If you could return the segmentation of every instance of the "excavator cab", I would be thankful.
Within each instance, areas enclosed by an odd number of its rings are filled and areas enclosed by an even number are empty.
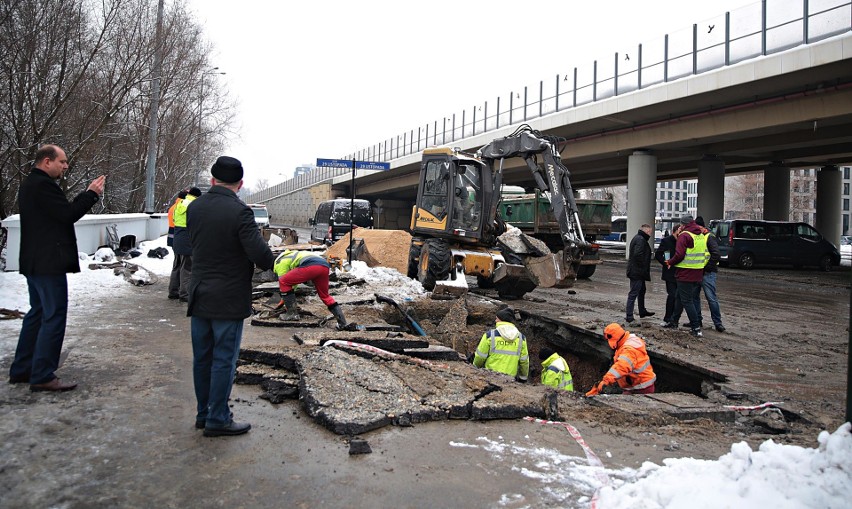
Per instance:
[[[432,237],[452,239],[464,243],[477,243],[482,237],[486,222],[484,211],[488,209],[487,202],[494,194],[490,187],[491,181],[489,169],[484,163],[474,157],[463,155],[448,148],[437,148],[424,150],[421,166],[419,192],[412,216],[411,229],[414,235],[426,235]]]

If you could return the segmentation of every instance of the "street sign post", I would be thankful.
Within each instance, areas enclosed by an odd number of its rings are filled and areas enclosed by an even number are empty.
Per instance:
[[[379,170],[386,171],[390,169],[390,163],[384,162],[358,161],[353,158],[352,160],[332,159],[325,159],[317,158],[316,167],[346,168],[352,168],[351,187],[350,212],[350,239],[348,253],[348,262],[351,268],[352,258],[352,252],[354,236],[354,226],[353,222],[354,214],[355,184],[355,173],[357,169]]]

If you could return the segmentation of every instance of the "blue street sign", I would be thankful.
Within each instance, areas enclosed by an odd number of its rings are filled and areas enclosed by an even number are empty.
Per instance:
[[[390,163],[384,162],[376,162],[360,161],[356,161],[356,169],[379,170],[390,170]]]
[[[324,159],[319,159],[318,157],[316,165],[318,167],[324,167],[347,168],[352,168],[352,160]]]
[[[322,159],[318,158],[316,164],[317,167],[352,168],[352,160],[328,159]],[[355,160],[355,169],[380,170],[386,171],[390,169],[390,163],[383,162],[359,161]]]

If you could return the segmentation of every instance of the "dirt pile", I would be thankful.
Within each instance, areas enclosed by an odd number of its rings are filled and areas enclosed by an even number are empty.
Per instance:
[[[369,267],[386,267],[395,269],[402,274],[407,274],[408,258],[411,236],[407,232],[400,230],[388,230],[366,229],[355,229],[354,238],[355,255],[353,259],[364,261]],[[326,255],[329,258],[348,259],[347,250],[350,243],[350,235],[349,234],[328,248]]]

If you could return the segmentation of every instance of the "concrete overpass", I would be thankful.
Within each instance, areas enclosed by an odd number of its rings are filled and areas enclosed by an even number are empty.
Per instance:
[[[722,39],[709,40],[693,25],[690,50],[678,52],[665,36],[662,57],[638,45],[636,67],[623,69],[618,53],[608,71],[595,62],[592,81],[582,81],[576,68],[572,76],[556,76],[555,88],[547,94],[542,80],[537,98],[515,102],[512,92],[505,108],[484,103],[485,112],[467,111],[422,127],[345,157],[390,162],[392,170],[359,177],[356,181],[357,196],[378,203],[377,210],[393,220],[378,225],[404,226],[416,193],[422,148],[443,144],[472,152],[494,139],[508,135],[523,123],[547,134],[565,137],[562,155],[576,189],[628,184],[629,232],[654,218],[655,184],[659,180],[699,179],[698,212],[706,217],[722,217],[724,210],[724,175],[766,170],[766,219],[785,219],[789,212],[789,169],[822,167],[818,177],[817,227],[830,238],[840,238],[840,173],[832,167],[852,160],[852,2],[839,0],[815,12],[805,0],[762,2],[736,13],[758,29],[735,31],[728,12],[717,23],[724,28]],[[521,159],[505,167],[504,183],[532,187],[533,181]],[[350,180],[344,175],[334,179],[329,191],[334,195],[350,195]],[[767,11],[771,8],[781,8],[797,14],[783,16]]]

